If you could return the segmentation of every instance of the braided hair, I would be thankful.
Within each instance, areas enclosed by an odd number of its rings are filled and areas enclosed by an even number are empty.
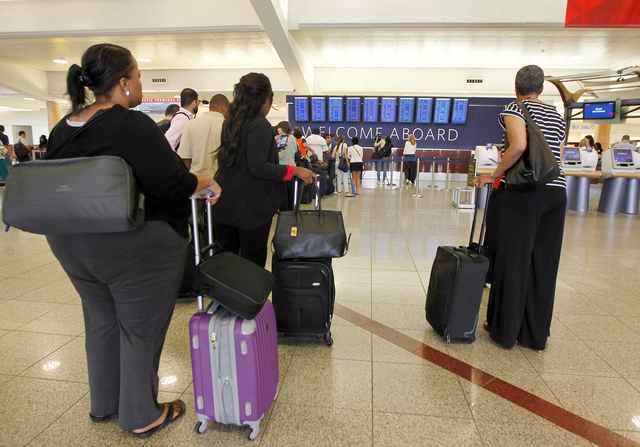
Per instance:
[[[237,162],[240,150],[242,128],[259,115],[266,102],[273,99],[273,92],[269,78],[261,73],[248,73],[240,78],[239,82],[234,86],[234,94],[233,101],[230,106],[228,118],[224,122],[221,137],[221,145],[217,151],[217,158],[220,166],[231,167]]]

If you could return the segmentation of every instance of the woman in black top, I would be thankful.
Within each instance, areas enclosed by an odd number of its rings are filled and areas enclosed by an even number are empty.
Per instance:
[[[129,50],[115,45],[99,44],[88,48],[82,58],[82,67],[73,64],[68,71],[67,86],[73,107],[72,113],[59,122],[51,132],[47,155],[48,159],[104,155],[121,156],[130,166],[145,200],[145,225],[138,230],[120,233],[61,236],[47,236],[48,243],[81,297],[85,321],[86,343],[91,401],[91,418],[95,423],[117,418],[122,428],[140,437],[146,437],[181,417],[185,411],[185,404],[179,400],[161,405],[157,403],[159,362],[164,340],[174,307],[185,261],[188,231],[184,223],[189,212],[188,198],[195,192],[207,188],[213,190],[214,202],[220,194],[220,189],[211,178],[199,177],[190,174],[153,121],[140,112],[129,110],[141,103],[142,89],[137,64]],[[95,103],[86,106],[86,87],[95,94]]]
[[[234,99],[230,107],[229,116],[224,122],[221,139],[221,145],[217,154],[219,168],[215,178],[224,190],[224,194],[215,208],[215,227],[217,240],[225,249],[237,253],[261,266],[265,266],[269,231],[273,218],[285,195],[285,182],[290,182],[295,177],[299,177],[306,183],[311,183],[314,178],[313,172],[305,168],[279,164],[273,128],[266,118],[273,102],[273,93],[269,79],[262,73],[249,73],[241,78],[234,88]]]

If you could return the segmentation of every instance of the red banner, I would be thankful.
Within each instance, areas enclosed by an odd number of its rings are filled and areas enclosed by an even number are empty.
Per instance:
[[[566,27],[640,27],[640,0],[568,0],[565,23]]]

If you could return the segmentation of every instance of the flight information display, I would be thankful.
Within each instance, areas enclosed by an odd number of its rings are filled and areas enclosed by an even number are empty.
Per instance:
[[[329,97],[328,101],[329,103],[329,122],[339,122],[343,121],[343,97]]]
[[[433,122],[436,124],[449,124],[451,102],[450,98],[435,98],[435,108]]]
[[[318,122],[326,122],[326,97],[311,97],[311,121]]]
[[[465,99],[455,98],[453,101],[453,108],[451,120],[451,124],[466,124],[467,120],[468,112],[469,100]]]
[[[361,97],[346,97],[346,122],[357,122],[361,121]]]
[[[416,123],[423,124],[428,124],[432,122],[433,108],[433,98],[417,98]]]
[[[616,103],[612,101],[612,102],[584,103],[583,113],[583,117],[585,120],[598,119],[611,119],[615,118],[616,107]]]
[[[401,123],[413,123],[414,119],[415,98],[400,97],[399,100],[399,112],[398,121]]]
[[[393,97],[383,97],[381,100],[381,122],[391,123],[396,121],[397,109],[397,98]]]
[[[296,122],[309,122],[309,97],[294,97],[294,116]]]
[[[364,97],[364,122],[378,122],[378,97]]]

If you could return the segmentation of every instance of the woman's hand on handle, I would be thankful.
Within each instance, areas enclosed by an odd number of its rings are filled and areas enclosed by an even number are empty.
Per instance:
[[[214,204],[218,201],[222,193],[222,190],[220,186],[211,176],[207,174],[208,175],[197,175],[197,180],[198,180],[195,192],[193,193],[200,193],[198,192],[207,193],[202,196],[206,196],[209,203]]]
[[[308,169],[300,167],[296,167],[294,175],[300,179],[306,184],[310,184],[314,182],[316,175],[314,172]]]

